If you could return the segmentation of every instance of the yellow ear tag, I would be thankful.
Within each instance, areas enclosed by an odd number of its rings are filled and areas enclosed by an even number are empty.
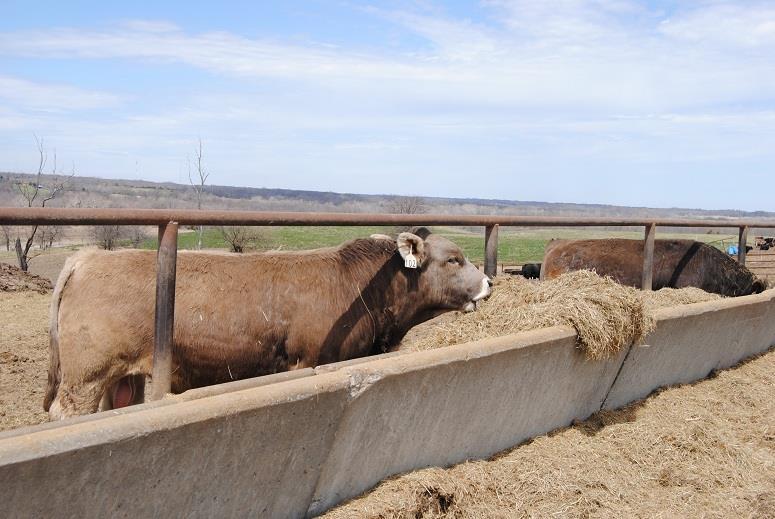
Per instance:
[[[416,269],[418,266],[418,262],[416,258],[412,253],[413,249],[412,245],[410,243],[410,251],[408,255],[404,258],[405,260],[405,267],[407,268]]]

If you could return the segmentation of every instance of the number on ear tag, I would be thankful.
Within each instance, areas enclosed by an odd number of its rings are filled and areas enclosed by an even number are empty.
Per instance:
[[[416,258],[412,253],[412,248],[410,245],[410,251],[404,259],[405,259],[405,267],[407,268],[416,269],[418,265],[417,259]]]

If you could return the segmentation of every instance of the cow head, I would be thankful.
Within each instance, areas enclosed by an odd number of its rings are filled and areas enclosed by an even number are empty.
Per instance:
[[[757,294],[762,292],[765,290],[767,290],[768,286],[767,282],[761,279],[757,278],[753,282],[752,286],[752,290],[751,288],[753,294]]]
[[[427,304],[436,308],[452,310],[474,311],[476,302],[490,295],[492,283],[489,278],[477,269],[463,254],[461,249],[454,243],[440,236],[433,235],[424,227],[412,231],[400,233],[397,239],[398,252],[404,261],[410,254],[417,260],[417,269],[406,269],[416,271],[418,288],[427,298]]]

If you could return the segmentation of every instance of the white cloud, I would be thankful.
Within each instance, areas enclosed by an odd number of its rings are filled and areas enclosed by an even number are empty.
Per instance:
[[[488,4],[500,9],[503,13],[502,20],[513,32],[539,46],[578,45],[586,46],[614,38],[623,40],[637,25],[633,21],[650,17],[650,13],[637,2],[625,0],[558,0],[550,2],[527,0],[490,0]],[[626,17],[629,27],[625,28],[622,22]]]
[[[759,47],[775,47],[775,7],[772,3],[766,4],[743,5],[725,2],[685,13],[664,21],[659,28],[662,33],[678,40],[683,40],[694,43],[711,44],[726,47],[739,47],[751,49]]]
[[[489,3],[504,24],[498,26],[408,12],[370,11],[428,40],[433,49],[401,55],[246,38],[223,32],[187,33],[168,23],[135,21],[111,31],[60,29],[0,34],[0,54],[38,58],[126,59],[183,63],[216,74],[251,79],[282,78],[354,98],[371,96],[389,103],[440,104],[467,106],[537,107],[560,110],[588,109],[609,110],[677,110],[736,100],[775,91],[775,73],[771,56],[741,56],[737,53],[703,49],[674,35],[664,27],[706,27],[710,22],[696,22],[706,10],[689,11],[663,25],[663,19],[634,2],[619,0],[567,0],[550,3],[521,0]],[[766,18],[752,10],[743,19],[762,18],[755,34],[767,34]]]
[[[337,77],[371,79],[403,77],[429,79],[434,77],[433,71],[416,65],[408,65],[395,61],[380,60],[370,56],[353,53],[347,54],[315,46],[305,47],[244,38],[225,32],[209,32],[197,35],[190,35],[180,32],[164,32],[133,27],[106,32],[96,32],[67,29],[0,34],[0,54],[39,58],[144,59],[179,62],[195,67],[239,76],[304,78]]]
[[[114,106],[119,103],[120,97],[110,93],[82,89],[68,85],[31,82],[23,79],[6,76],[0,76],[0,98],[11,103],[18,109],[24,109],[48,112],[63,112],[104,108]]]

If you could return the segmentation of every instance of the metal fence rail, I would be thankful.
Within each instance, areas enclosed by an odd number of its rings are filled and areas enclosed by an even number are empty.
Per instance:
[[[146,209],[20,208],[0,207],[0,225],[29,225],[40,224],[63,225],[163,225],[171,220],[183,225],[277,226],[354,226],[359,225],[380,226],[403,225],[504,226],[519,226],[564,227],[579,226],[642,227],[651,224],[662,227],[678,227],[775,228],[775,219],[747,219],[715,218],[699,219],[661,218],[555,217],[494,215],[395,214],[296,212],[228,211]]]
[[[481,226],[485,228],[485,274],[495,277],[497,270],[498,231],[500,226],[533,227],[641,227],[645,228],[642,288],[650,291],[652,287],[654,244],[657,227],[735,228],[739,230],[738,261],[745,265],[747,235],[750,228],[775,228],[775,219],[743,219],[721,218],[693,219],[642,219],[620,218],[417,214],[328,213],[130,209],[21,208],[0,207],[0,225],[153,225],[159,227],[159,251],[157,257],[157,278],[153,376],[154,382],[152,399],[158,399],[170,391],[177,246],[177,225],[280,226],[378,226],[411,225]]]

